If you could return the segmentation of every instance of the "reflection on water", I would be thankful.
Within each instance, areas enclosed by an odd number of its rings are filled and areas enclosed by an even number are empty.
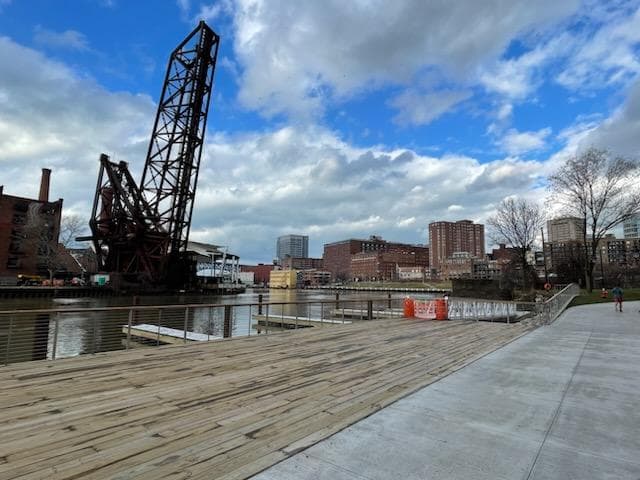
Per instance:
[[[234,296],[193,295],[96,298],[64,299],[9,299],[0,301],[0,310],[91,308],[138,305],[175,305],[171,308],[153,309],[136,311],[132,314],[132,325],[145,323],[211,335],[222,337],[224,330],[224,307],[185,307],[186,304],[209,304],[238,305],[232,308],[232,337],[258,334],[252,316],[258,313],[258,295],[262,294],[264,303],[272,303],[262,307],[262,313],[275,317],[282,315],[304,318],[329,318],[335,306],[335,292],[304,290],[270,290],[250,291]],[[67,313],[14,313],[10,315],[0,315],[0,363],[10,363],[39,359],[68,357],[88,353],[126,349],[127,337],[127,326],[130,314],[128,310],[88,311]],[[387,297],[377,292],[340,293],[340,301],[359,300],[356,304],[341,304],[347,308],[366,308],[364,299]],[[297,304],[293,302],[331,302],[324,304]],[[427,293],[418,297],[431,298]],[[386,306],[386,302],[382,301],[380,306]]]

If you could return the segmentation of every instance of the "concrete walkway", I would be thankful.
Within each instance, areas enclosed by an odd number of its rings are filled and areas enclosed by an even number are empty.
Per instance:
[[[333,436],[253,477],[257,480],[318,479],[339,480],[407,479],[640,479],[640,306],[640,302],[627,302],[624,313],[615,312],[612,303],[570,308],[553,325],[540,328],[434,384],[403,399]]]

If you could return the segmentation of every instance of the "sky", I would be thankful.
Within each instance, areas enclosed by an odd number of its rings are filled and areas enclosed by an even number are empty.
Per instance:
[[[640,139],[640,1],[552,0],[408,0],[393,2],[378,0],[222,0],[213,2],[192,0],[133,1],[117,0],[0,0],[0,180],[6,194],[37,197],[41,167],[52,168],[51,199],[64,198],[64,214],[89,218],[96,184],[100,152],[127,162],[139,181],[170,51],[203,19],[220,35],[221,41],[191,229],[190,239],[228,247],[244,263],[270,262],[275,257],[276,237],[287,234],[308,234],[310,256],[321,257],[324,243],[379,235],[390,241],[426,245],[429,221],[468,219],[484,223],[504,198],[520,197],[546,204],[546,178],[567,158],[590,146],[610,149],[614,154],[637,156]]]

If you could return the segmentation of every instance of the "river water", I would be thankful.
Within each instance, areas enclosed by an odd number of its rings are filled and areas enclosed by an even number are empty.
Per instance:
[[[0,315],[0,363],[13,363],[23,361],[68,357],[88,353],[126,349],[126,326],[129,319],[129,311],[95,311],[94,308],[139,305],[173,305],[173,308],[154,309],[135,312],[132,325],[144,323],[183,330],[186,323],[187,331],[218,337],[223,337],[224,319],[224,307],[208,307],[196,305],[209,304],[232,305],[232,337],[258,334],[254,315],[258,313],[259,294],[263,296],[263,302],[273,304],[262,308],[263,312],[275,317],[282,315],[315,318],[329,318],[336,298],[336,292],[321,290],[249,290],[243,294],[219,296],[209,295],[192,295],[88,298],[60,299],[45,298],[0,300],[0,310],[59,309],[77,309],[68,313],[17,313],[9,315]],[[382,308],[387,307],[387,294],[382,292],[340,292],[340,301],[354,300],[354,303],[340,304],[346,308],[366,308],[366,299],[380,299],[375,306]],[[411,294],[415,298],[433,298],[428,294]],[[140,341],[141,344],[156,344],[156,341]],[[397,299],[393,306],[399,309],[401,302]],[[395,299],[401,298],[403,294],[392,294]],[[316,302],[295,305],[291,302]],[[183,305],[195,305],[187,310]],[[272,305],[281,301],[282,305]]]

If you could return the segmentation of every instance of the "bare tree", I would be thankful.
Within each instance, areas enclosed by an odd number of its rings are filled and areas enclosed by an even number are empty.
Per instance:
[[[76,237],[80,236],[86,232],[87,228],[88,222],[78,215],[73,214],[71,215],[67,215],[62,218],[60,229],[60,243],[67,248],[77,246]]]
[[[527,288],[531,267],[526,259],[531,250],[544,221],[544,216],[539,206],[535,203],[522,199],[508,198],[499,204],[495,215],[491,216],[487,221],[490,228],[489,235],[494,242],[507,244],[514,249],[515,253],[514,259],[521,268],[523,287]]]
[[[30,246],[30,250],[35,253],[37,264],[42,268],[46,269],[49,275],[49,280],[52,280],[54,273],[63,265],[62,253],[58,243],[56,223],[55,217],[53,213],[42,212],[43,207],[35,202],[33,202],[30,207],[26,222],[22,230],[22,234],[26,243]]]
[[[566,213],[583,219],[584,272],[587,291],[593,291],[593,275],[599,243],[606,233],[640,211],[640,166],[637,161],[613,155],[608,151],[592,147],[582,153],[569,158],[563,166],[549,178],[549,187],[552,193],[552,200],[562,206]]]

